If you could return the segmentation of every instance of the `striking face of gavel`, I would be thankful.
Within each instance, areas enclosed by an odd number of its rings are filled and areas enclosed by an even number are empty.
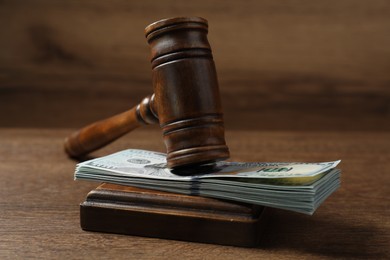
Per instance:
[[[150,124],[158,121],[163,132],[163,136],[167,151],[168,168],[179,169],[210,163],[228,158],[230,154],[225,142],[222,109],[220,99],[218,83],[210,46],[207,39],[208,25],[205,19],[194,17],[192,18],[176,18],[160,20],[146,27],[145,32],[147,40],[151,48],[151,55],[154,95],[146,98],[135,108],[113,117],[93,124],[75,133],[66,140],[65,147],[68,154],[74,157],[83,155],[103,146],[135,128],[141,124]]]

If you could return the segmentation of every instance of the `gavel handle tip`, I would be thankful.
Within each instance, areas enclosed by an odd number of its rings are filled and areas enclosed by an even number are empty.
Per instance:
[[[64,149],[66,153],[70,158],[77,159],[87,154],[87,152],[86,152],[78,141],[79,130],[70,136],[64,139]]]

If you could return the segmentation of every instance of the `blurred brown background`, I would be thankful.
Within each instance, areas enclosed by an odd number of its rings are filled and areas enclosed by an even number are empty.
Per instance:
[[[119,0],[111,1],[97,0],[69,1],[29,0],[21,1],[1,0],[0,5],[0,127],[78,127],[125,110],[131,107],[152,91],[149,51],[144,35],[144,27],[158,19],[176,16],[200,16],[209,20],[209,36],[217,68],[225,113],[227,129],[274,130],[374,130],[385,131],[390,129],[390,2],[385,0],[275,1],[271,0],[249,1],[137,1]]]
[[[390,145],[390,0],[290,0],[225,1],[203,0],[183,1],[117,0],[0,0],[0,259],[252,259],[389,259],[390,223],[389,187]],[[128,109],[152,92],[150,56],[143,29],[153,21],[174,16],[201,16],[209,20],[209,37],[218,73],[225,114],[227,140],[233,161],[327,161],[341,159],[342,183],[340,190],[330,197],[312,217],[275,209],[264,233],[261,247],[250,249],[89,232],[80,230],[79,204],[97,184],[88,182],[73,182],[76,161],[69,159],[63,151],[63,139],[77,128]],[[160,129],[149,125],[98,151],[91,156],[100,156],[130,148],[164,151]]]

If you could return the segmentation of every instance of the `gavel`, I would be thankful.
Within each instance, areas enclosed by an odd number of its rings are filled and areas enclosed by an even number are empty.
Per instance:
[[[143,124],[150,124],[159,123],[163,133],[163,137],[167,152],[167,161],[168,167],[176,170],[185,169],[215,162],[229,158],[229,151],[225,141],[224,130],[223,114],[220,98],[217,76],[210,45],[207,38],[208,28],[208,21],[199,17],[179,17],[175,18],[164,19],[151,24],[145,28],[145,35],[151,50],[152,78],[154,94],[143,99],[141,103],[130,110],[101,121],[92,124],[74,133],[65,140],[65,151],[72,157],[80,157],[102,147]]]

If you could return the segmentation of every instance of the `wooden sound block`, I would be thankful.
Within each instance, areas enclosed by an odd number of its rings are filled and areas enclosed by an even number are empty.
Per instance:
[[[83,230],[113,233],[197,242],[250,247],[258,245],[262,227],[265,223],[266,211],[264,207],[240,203],[235,203],[222,200],[164,192],[110,184],[102,184],[87,195],[86,201],[80,205],[80,212],[81,226]]]

